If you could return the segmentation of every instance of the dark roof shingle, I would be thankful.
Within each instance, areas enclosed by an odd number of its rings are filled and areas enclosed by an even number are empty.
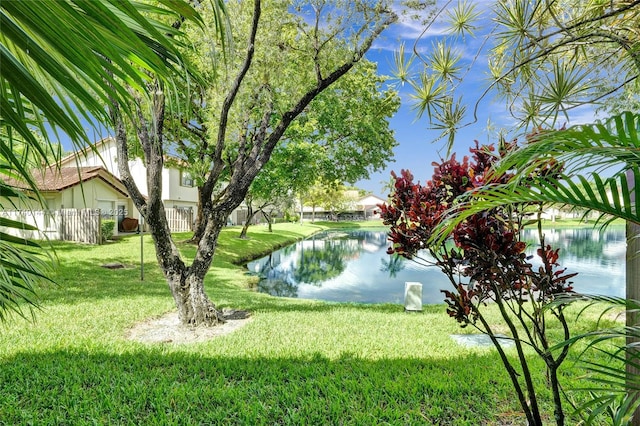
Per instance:
[[[100,179],[112,187],[117,191],[128,197],[125,187],[120,180],[101,166],[95,166],[93,167],[64,167],[60,168],[54,167],[49,167],[44,169],[32,170],[33,179],[35,183],[40,191],[61,191],[68,188],[90,180],[96,178]],[[5,184],[24,189],[28,188],[24,182],[13,179],[6,179]]]

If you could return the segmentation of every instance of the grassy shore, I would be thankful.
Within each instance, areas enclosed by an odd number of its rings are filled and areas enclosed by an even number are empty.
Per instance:
[[[559,219],[554,221],[548,220],[543,220],[542,224],[544,228],[558,228],[556,229],[566,228],[589,227],[598,229],[602,224],[601,222],[597,222],[593,219],[584,220],[576,219]],[[618,227],[625,226],[625,221],[620,219],[615,219],[608,225],[614,227]]]
[[[59,265],[54,277],[58,284],[42,290],[42,307],[31,322],[17,317],[0,328],[0,424],[69,424],[194,425],[198,424],[383,425],[484,425],[525,423],[495,350],[459,347],[449,335],[467,332],[446,315],[443,306],[426,306],[422,313],[405,313],[400,305],[343,304],[273,297],[249,290],[253,279],[238,263],[331,226],[346,224],[277,224],[271,234],[262,226],[250,227],[249,240],[238,240],[239,228],[224,229],[206,285],[207,293],[219,306],[251,310],[253,319],[248,325],[228,335],[217,337],[204,343],[177,345],[171,343],[145,344],[127,339],[128,330],[140,321],[159,316],[174,309],[173,301],[156,262],[151,237],[131,236],[99,247],[55,242]],[[578,383],[581,372],[567,368],[562,374],[570,388]],[[591,328],[596,320],[595,314],[573,325],[578,332]],[[540,391],[548,420],[552,418],[551,396],[544,390]],[[544,389],[544,367],[535,363],[537,387]],[[194,247],[182,242],[178,245],[187,258],[194,255]],[[100,266],[112,262],[124,263],[125,269],[106,269]],[[144,281],[140,280],[141,245],[144,259]],[[186,241],[188,235],[176,235],[176,241]]]

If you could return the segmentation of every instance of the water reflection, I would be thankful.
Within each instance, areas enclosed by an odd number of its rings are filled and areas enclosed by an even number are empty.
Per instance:
[[[423,283],[423,303],[443,303],[441,289],[448,289],[449,284],[444,275],[438,269],[417,264],[398,256],[386,254],[388,243],[385,228],[378,231],[332,231],[321,234],[282,249],[247,265],[249,272],[257,274],[261,277],[257,290],[276,296],[320,299],[325,300],[376,303],[403,303],[404,281],[417,281]],[[624,228],[610,228],[604,235],[590,228],[579,229],[545,230],[545,238],[552,246],[561,248],[561,263],[570,272],[579,272],[578,276],[574,278],[574,289],[579,292],[624,296],[625,283],[624,268],[625,246]],[[535,230],[528,230],[523,236],[527,241],[534,242],[537,234]],[[534,256],[533,263],[538,262]]]
[[[626,245],[624,227],[611,227],[605,233],[600,233],[597,229],[585,228],[553,230],[545,230],[545,239],[547,243],[560,248],[560,261],[562,266],[567,268],[567,272],[578,272],[578,276],[574,278],[574,291],[593,294],[603,294],[612,296],[625,297],[625,267]],[[534,240],[536,233],[531,230],[524,234],[525,240]]]

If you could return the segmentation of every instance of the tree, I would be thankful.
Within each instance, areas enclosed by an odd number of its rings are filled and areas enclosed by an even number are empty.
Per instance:
[[[601,106],[610,113],[619,114],[628,109],[637,112],[640,69],[640,40],[637,29],[640,24],[640,1],[602,1],[534,2],[515,0],[508,2],[495,2],[493,9],[496,25],[485,40],[495,39],[487,65],[493,80],[481,98],[493,91],[502,97],[521,129],[539,126],[554,127],[560,119],[569,120],[573,110],[582,106],[592,111]],[[475,121],[480,100],[476,100],[472,120],[465,121],[466,103],[457,91],[460,79],[473,67],[474,63],[463,66],[449,45],[443,42],[440,48],[422,63],[435,65],[423,71],[419,79],[408,78],[408,65],[402,57],[398,59],[398,78],[413,82],[417,110],[421,114],[426,112],[434,126],[442,131],[451,149],[456,131],[461,127]],[[502,194],[511,200],[554,199],[559,203],[579,206],[591,203],[596,210],[612,214],[620,213],[628,222],[627,259],[635,259],[640,247],[637,243],[640,229],[633,215],[634,198],[606,200],[601,194],[587,191],[580,172],[557,182],[540,181],[538,189],[512,186]],[[591,175],[600,187],[609,187],[622,194],[637,183],[637,158],[622,158],[606,137],[604,150],[600,145],[603,140],[599,135],[600,127],[594,132],[586,128],[579,138],[585,141],[582,152],[551,151],[578,161],[600,158],[626,168],[630,182],[619,172],[604,183],[598,174]],[[449,13],[453,35],[471,34],[476,28],[473,23],[480,15],[471,3],[463,3]],[[627,296],[639,298],[638,266],[633,262],[627,262]],[[629,121],[618,117],[613,121],[624,126],[617,129],[617,133],[633,132],[623,125]],[[576,138],[570,137],[570,142],[559,146],[575,148]],[[640,412],[634,416],[634,424],[640,424]],[[587,201],[579,199],[578,194],[588,194]],[[531,164],[527,158],[519,157],[523,164]],[[552,189],[558,182],[561,188],[556,191]],[[545,145],[534,144],[534,151]],[[505,189],[497,188],[494,195]],[[630,326],[635,318],[629,316]],[[483,57],[479,51],[475,58]]]
[[[388,204],[381,205],[381,215],[385,225],[390,226],[390,254],[398,254],[421,263],[428,263],[440,269],[448,278],[452,288],[443,290],[448,314],[464,327],[470,326],[488,335],[499,354],[529,425],[543,425],[538,394],[529,360],[523,348],[528,347],[546,364],[548,384],[552,392],[556,425],[565,423],[560,382],[558,370],[568,354],[568,345],[553,351],[553,333],[549,332],[552,321],[558,325],[565,341],[570,338],[568,322],[564,314],[565,304],[555,302],[558,295],[572,291],[570,279],[577,274],[565,272],[558,262],[559,251],[545,242],[540,215],[531,220],[538,229],[537,251],[541,264],[535,267],[525,253],[527,244],[520,239],[520,231],[529,220],[531,207],[542,207],[538,202],[507,204],[465,215],[467,219],[445,227],[446,232],[434,235],[448,219],[448,213],[466,207],[458,204],[458,198],[465,197],[471,204],[478,200],[476,188],[509,183],[515,178],[511,173],[495,173],[491,166],[513,146],[503,145],[496,154],[493,146],[475,146],[471,157],[458,161],[455,156],[436,165],[432,179],[423,186],[413,182],[413,176],[407,171],[396,177],[395,189]],[[517,353],[516,362],[506,355],[495,327],[484,314],[488,302],[495,305],[508,329]],[[540,164],[517,179],[524,185],[540,176],[555,175],[560,169]],[[435,261],[431,262],[423,255],[426,251]]]
[[[187,4],[171,3],[156,7],[148,7],[127,1],[95,1],[69,0],[65,1],[5,1],[0,4],[0,44],[2,48],[0,63],[0,108],[2,112],[0,123],[0,174],[21,180],[38,201],[42,202],[30,172],[30,161],[47,164],[60,157],[60,152],[50,135],[64,133],[78,146],[89,142],[82,121],[107,122],[103,101],[110,98],[123,106],[128,96],[127,87],[143,88],[148,78],[134,64],[153,72],[159,77],[169,78],[183,62],[172,37],[179,35],[174,29],[163,27],[159,21],[140,15],[141,10],[152,11],[160,15],[173,14],[198,21],[198,13]],[[35,290],[38,283],[47,279],[48,268],[36,243],[0,232],[0,319],[4,319],[6,310],[11,309],[21,313],[21,301],[36,305]],[[24,191],[8,186],[0,179],[0,196],[3,205],[11,205],[12,199],[24,196]],[[28,226],[0,218],[0,225],[20,229]],[[29,153],[21,157],[17,152]]]
[[[562,303],[586,299],[603,300],[628,309],[627,325],[621,329],[590,333],[581,337],[597,338],[593,347],[610,352],[618,362],[626,356],[627,372],[620,372],[610,365],[585,364],[587,369],[607,376],[602,395],[596,393],[595,400],[584,407],[595,413],[602,412],[611,403],[620,407],[615,416],[627,420],[633,416],[633,422],[640,421],[637,411],[639,405],[640,355],[636,349],[640,331],[637,314],[638,298],[634,282],[640,275],[640,238],[631,236],[640,234],[640,211],[636,202],[640,194],[640,114],[626,113],[596,124],[575,126],[564,130],[540,132],[526,144],[505,157],[497,164],[495,173],[499,174],[509,170],[519,176],[525,176],[542,165],[563,164],[563,172],[550,176],[540,176],[524,185],[522,179],[515,179],[503,185],[488,185],[476,189],[473,200],[460,198],[456,212],[451,212],[434,233],[434,240],[443,239],[453,229],[473,215],[518,203],[529,202],[570,206],[600,213],[599,224],[604,227],[615,218],[624,218],[627,222],[627,296],[629,300],[581,295],[575,299],[563,299]],[[628,341],[615,350],[597,345],[625,335]],[[605,169],[610,176],[606,179],[600,176]],[[626,392],[623,385],[626,379],[628,383]],[[573,343],[578,337],[565,343]],[[595,378],[599,384],[603,380]]]
[[[295,179],[288,184],[283,178],[278,181],[279,188],[273,188],[259,183],[252,185],[248,194],[250,200],[269,204],[271,198],[286,186],[295,194],[301,194],[319,177],[326,181],[338,181],[353,183],[360,179],[367,178],[370,172],[380,170],[393,156],[393,149],[397,144],[387,121],[399,108],[399,98],[395,90],[384,86],[387,78],[377,75],[375,63],[361,59],[352,70],[319,94],[289,127],[282,137],[282,143],[296,159],[295,170],[285,171],[292,161],[288,161],[281,167],[281,161],[274,161],[258,180],[277,174],[283,174]],[[200,91],[183,91],[191,94],[189,101],[193,115],[189,120],[184,110],[168,120],[173,130],[172,142],[183,164],[187,164],[192,175],[197,176],[196,181],[200,195],[212,153],[210,129],[219,128],[217,117],[212,117],[211,106],[221,104],[225,93],[221,90],[208,90],[204,88]],[[293,58],[280,65],[286,71],[269,76],[271,84],[288,91],[294,91],[310,77],[298,70],[299,60],[295,52],[290,54]],[[232,110],[229,128],[238,133],[245,132],[244,126],[251,122],[250,115],[259,109],[256,98],[251,96],[238,97],[236,116]],[[205,218],[198,214],[192,243],[200,240],[205,228]],[[254,67],[263,69],[264,74],[272,66],[271,59],[260,59]],[[227,81],[232,77],[208,74],[210,84],[218,87],[220,79]],[[300,153],[292,152],[302,145],[308,149],[307,164],[302,163]],[[281,31],[275,28],[260,38],[270,43],[282,43],[278,41],[266,39]],[[248,205],[250,216],[260,211]],[[341,54],[348,54],[345,47],[336,47]],[[201,61],[202,72],[206,73],[206,64]],[[223,188],[220,184],[214,195]],[[292,84],[295,78],[300,83]],[[206,202],[199,197],[200,204]]]
[[[323,182],[319,181],[315,181],[313,186],[308,189],[304,194],[304,196],[300,195],[300,201],[301,215],[305,205],[311,206],[312,210],[311,214],[312,216],[312,222],[315,222],[315,216],[316,208],[324,206],[328,201],[328,192],[325,187]]]
[[[554,127],[559,120],[569,121],[572,111],[583,106],[592,107],[603,106],[608,98],[616,113],[637,105],[640,70],[640,39],[636,30],[640,23],[640,1],[603,2],[595,0],[550,2],[532,2],[525,0],[495,1],[482,11],[476,2],[460,2],[455,6],[442,8],[428,24],[444,23],[448,30],[447,35],[439,39],[430,53],[423,56],[417,53],[418,40],[413,54],[406,58],[402,49],[396,57],[396,77],[411,84],[417,115],[426,114],[433,128],[440,130],[451,148],[456,133],[460,128],[476,122],[481,102],[490,94],[498,94],[521,129],[532,129],[538,126]],[[481,99],[466,99],[460,89],[461,82],[478,67],[491,76]],[[460,40],[476,36],[482,38],[478,51],[463,55],[454,47]],[[496,22],[491,30],[477,22]],[[619,110],[623,88],[626,98]],[[413,73],[413,67],[417,62],[419,71]],[[486,64],[478,60],[487,57]]]
[[[230,213],[243,201],[252,182],[267,163],[288,128],[316,97],[349,72],[362,58],[378,35],[398,18],[385,2],[349,2],[273,3],[263,8],[260,0],[227,3],[229,14],[243,20],[232,30],[237,38],[232,44],[246,50],[228,52],[228,65],[236,76],[229,80],[221,79],[218,86],[210,87],[212,91],[224,90],[225,96],[221,103],[208,105],[218,118],[212,135],[207,174],[201,192],[201,209],[206,224],[193,261],[189,267],[185,264],[171,236],[161,200],[161,175],[166,147],[164,122],[167,102],[162,81],[152,82],[149,92],[153,93],[149,116],[139,109],[141,102],[136,102],[130,107],[139,110],[136,118],[130,123],[140,141],[147,168],[148,197],[143,197],[133,180],[126,161],[119,161],[120,176],[134,203],[145,219],[155,244],[157,258],[176,303],[181,323],[195,325],[214,325],[225,319],[204,291],[204,278],[213,260],[218,236]],[[129,159],[126,125],[119,105],[112,103],[109,108],[115,130],[119,159]],[[283,72],[288,78],[285,83],[291,86],[277,87],[274,75]],[[214,197],[214,189],[221,178],[226,178],[226,187]],[[253,101],[254,108],[247,110],[241,99]],[[294,60],[298,67],[281,67]]]
[[[305,191],[309,186],[312,178],[317,170],[320,147],[312,143],[291,141],[281,145],[275,149],[271,159],[256,177],[249,189],[245,198],[245,203],[249,209],[245,224],[240,234],[240,238],[245,238],[249,226],[252,219],[258,212],[262,212],[269,225],[269,229],[271,232],[271,218],[267,212],[267,208],[274,209],[280,207],[284,210],[293,207],[295,194]]]
[[[310,205],[312,209],[312,222],[315,221],[315,212],[317,207],[321,207],[325,211],[330,211],[329,219],[336,220],[338,213],[346,210],[349,203],[353,201],[346,192],[347,188],[339,181],[326,181],[319,179],[300,198],[301,207],[305,205]]]

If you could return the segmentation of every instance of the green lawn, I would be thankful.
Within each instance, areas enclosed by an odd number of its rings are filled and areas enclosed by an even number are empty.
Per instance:
[[[240,228],[224,229],[213,266],[206,282],[208,295],[220,306],[251,310],[253,321],[234,332],[203,343],[179,345],[169,343],[143,344],[126,339],[127,331],[138,322],[161,315],[174,309],[173,300],[156,263],[151,237],[144,235],[144,281],[140,281],[141,236],[132,236],[101,246],[54,243],[59,264],[55,277],[58,284],[42,290],[42,310],[35,312],[35,323],[16,317],[0,328],[0,425],[27,424],[117,424],[188,425],[192,424],[301,425],[353,424],[358,425],[468,425],[525,424],[507,378],[494,349],[462,349],[449,336],[463,331],[445,314],[443,306],[427,306],[422,313],[403,313],[403,306],[342,304],[272,297],[249,290],[253,279],[236,263],[303,237],[333,224],[277,224],[270,235],[262,225],[250,228],[248,241],[236,238]],[[194,248],[184,243],[188,235],[175,235],[186,257],[193,256]],[[577,384],[580,372],[567,368],[564,375],[570,386]],[[552,418],[550,393],[541,391],[547,418]],[[124,263],[126,269],[106,270],[100,265],[113,262]],[[575,327],[581,331],[593,326],[594,318],[581,320]],[[544,389],[544,367],[538,362],[536,381]]]
[[[565,228],[586,227],[590,227],[598,229],[602,222],[597,223],[595,219],[582,220],[578,219],[559,219],[554,221],[548,220],[543,220],[543,227],[548,228]],[[611,222],[609,226],[618,227],[625,226],[625,221],[620,219],[616,219]]]

